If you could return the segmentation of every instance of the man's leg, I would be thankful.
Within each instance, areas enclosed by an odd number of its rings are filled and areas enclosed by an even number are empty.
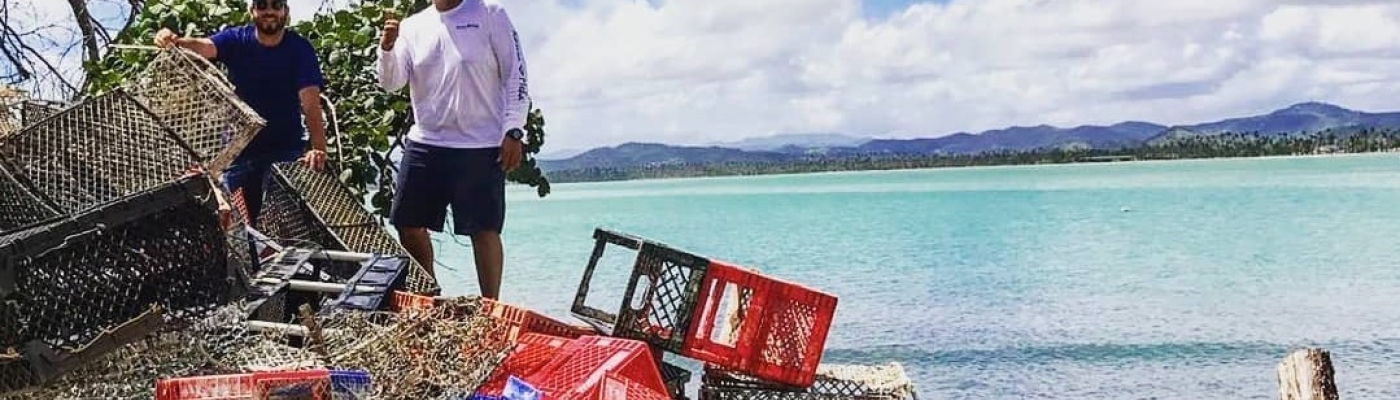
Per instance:
[[[447,196],[450,173],[446,173],[439,168],[443,156],[439,150],[410,141],[406,141],[395,182],[395,193],[391,209],[390,223],[397,228],[401,243],[414,259],[418,261],[429,275],[436,279],[433,249],[429,230],[441,232],[445,221],[449,196]]]
[[[461,171],[467,171],[459,182],[452,203],[455,233],[471,237],[477,274],[482,297],[499,299],[503,270],[503,246],[500,235],[504,219],[505,197],[505,173],[500,169],[498,159],[499,149],[472,149],[463,153]]]
[[[471,236],[476,267],[482,297],[494,299],[499,299],[499,294],[502,277],[503,263],[503,247],[499,233],[487,230],[481,230]]]
[[[432,244],[429,230],[425,228],[401,226],[397,228],[401,243],[410,254],[411,257],[419,262],[428,274],[436,280],[437,278],[434,269],[434,257]]]

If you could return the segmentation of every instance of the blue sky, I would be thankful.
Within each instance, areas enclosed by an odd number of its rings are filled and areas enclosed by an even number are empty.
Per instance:
[[[870,137],[929,137],[1040,123],[1064,126],[1143,120],[1166,124],[1199,122],[1267,112],[1302,101],[1322,101],[1368,111],[1395,110],[1400,77],[1400,2],[1385,0],[961,0],[915,2],[895,0],[496,0],[506,5],[520,32],[528,59],[533,99],[549,119],[550,151],[612,145],[633,141],[702,144],[783,133],[833,132]],[[291,0],[296,17],[306,18],[322,0]],[[17,0],[41,9],[66,9],[58,0]]]

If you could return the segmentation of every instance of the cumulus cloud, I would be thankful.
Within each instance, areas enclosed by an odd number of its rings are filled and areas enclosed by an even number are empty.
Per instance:
[[[495,0],[506,4],[519,29],[529,61],[534,99],[549,120],[549,151],[612,145],[630,141],[702,144],[786,132],[835,132],[874,137],[935,137],[957,132],[1046,123],[1063,126],[1145,120],[1173,125],[1265,112],[1301,101],[1325,101],[1363,110],[1395,110],[1390,101],[1400,88],[1400,3],[1384,0],[948,0],[904,3],[894,0]],[[323,0],[291,0],[295,18],[306,19],[322,7]]]
[[[634,141],[698,144],[785,132],[836,132],[879,137],[934,137],[956,132],[1045,123],[1067,126],[1135,120],[1187,123],[1269,111],[1295,102],[1317,100],[1368,110],[1390,109],[1400,76],[1400,4],[1384,1],[1175,0],[958,0],[912,4],[872,17],[858,0],[676,0],[647,2],[626,0],[505,0],[526,39],[536,101],[550,119],[551,148],[583,148]]]

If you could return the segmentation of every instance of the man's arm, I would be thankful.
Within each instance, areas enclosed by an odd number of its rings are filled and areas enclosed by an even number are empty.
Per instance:
[[[528,77],[525,58],[517,32],[504,8],[498,8],[494,14],[495,22],[492,27],[491,37],[492,47],[500,66],[500,75],[502,79],[502,94],[504,98],[504,125],[501,132],[517,129],[523,130],[530,107],[530,99],[528,91]]]
[[[379,47],[377,53],[377,73],[380,86],[384,89],[390,91],[396,91],[407,85],[410,75],[409,58],[407,54],[407,46],[398,44],[400,22],[392,13],[386,12],[382,17],[384,26]]]
[[[207,59],[216,59],[218,55],[218,47],[213,39],[209,38],[202,38],[180,37],[166,27],[158,32],[155,38],[155,43],[158,47],[167,48],[173,46],[189,49]]]
[[[301,52],[301,59],[296,63],[298,68],[296,81],[301,108],[305,119],[310,138],[310,148],[307,152],[305,160],[314,170],[320,170],[325,162],[327,143],[324,118],[320,101],[321,88],[324,84],[324,79],[315,50],[308,43]]]

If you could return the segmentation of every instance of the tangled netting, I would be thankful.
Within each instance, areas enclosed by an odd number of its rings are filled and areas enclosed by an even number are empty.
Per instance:
[[[506,335],[508,327],[496,319],[474,313],[479,307],[477,298],[463,298],[433,309],[399,313],[377,312],[345,312],[315,316],[304,310],[300,323],[251,329],[246,318],[248,305],[240,302],[223,307],[202,319],[177,324],[169,323],[159,332],[111,352],[37,390],[4,396],[0,399],[28,400],[32,399],[153,398],[157,381],[164,379],[213,376],[268,371],[296,371],[316,368],[365,371],[373,380],[366,398],[399,399],[444,399],[467,398],[478,389],[514,347]],[[0,351],[0,376],[5,372],[6,354]]]

